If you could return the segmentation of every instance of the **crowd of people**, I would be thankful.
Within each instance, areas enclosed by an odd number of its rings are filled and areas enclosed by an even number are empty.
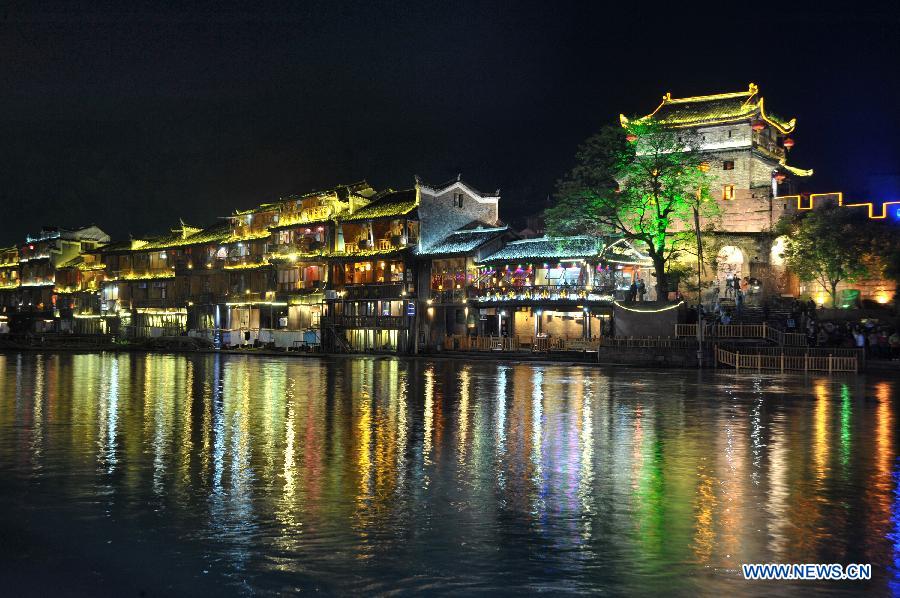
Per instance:
[[[806,327],[807,342],[810,347],[838,347],[863,349],[868,357],[878,359],[900,359],[900,331],[879,325],[871,320],[855,322],[818,322],[811,318]]]
[[[900,359],[900,330],[881,324],[876,319],[864,318],[856,320],[822,321],[817,316],[817,307],[813,299],[803,302],[793,301],[791,315],[786,324],[786,331],[805,332],[807,337],[807,345],[811,347],[828,347],[855,348],[864,350],[867,357],[877,359]]]
[[[868,358],[900,360],[900,327],[890,326],[871,318],[848,320],[827,321],[820,318],[820,309],[811,298],[804,301],[792,300],[786,311],[783,304],[774,308],[782,314],[776,324],[771,316],[772,307],[765,301],[761,307],[763,321],[773,323],[780,327],[783,322],[785,332],[806,333],[807,345],[811,347],[834,347],[863,349]],[[724,298],[734,298],[734,307],[726,306],[720,301],[718,289],[714,288],[712,305],[704,318],[708,323],[729,324],[738,322],[744,314],[745,300],[752,282],[749,277],[742,278],[734,277],[726,280]],[[790,313],[784,321],[785,311]]]

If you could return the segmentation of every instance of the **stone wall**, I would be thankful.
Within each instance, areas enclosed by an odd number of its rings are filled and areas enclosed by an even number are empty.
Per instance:
[[[678,367],[697,368],[697,349],[646,348],[628,347],[599,347],[598,362],[602,364],[621,364],[633,366],[654,367]]]
[[[434,190],[424,186],[420,186],[420,203],[418,208],[420,221],[420,237],[422,246],[427,247],[444,239],[452,232],[474,221],[480,221],[492,226],[499,221],[499,196],[481,196],[460,181],[444,189]],[[454,194],[463,194],[462,206],[454,205]]]
[[[674,309],[663,309],[672,305],[659,302],[659,304],[648,303],[644,305],[636,304],[627,309],[615,304],[613,312],[615,337],[665,337],[674,336],[675,330],[675,325],[679,320],[679,311],[686,308]]]
[[[870,278],[852,282],[841,281],[837,287],[839,301],[842,290],[860,290],[861,299],[873,301],[884,304],[893,301],[897,284],[893,281],[874,278]],[[816,302],[827,306],[831,306],[831,296],[824,286],[816,282],[800,283],[799,292],[802,297],[812,297]]]

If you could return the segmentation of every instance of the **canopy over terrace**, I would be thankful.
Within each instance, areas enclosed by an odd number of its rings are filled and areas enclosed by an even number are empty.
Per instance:
[[[535,305],[547,302],[611,304],[616,299],[624,300],[632,282],[648,276],[652,262],[627,241],[620,239],[607,244],[600,238],[580,236],[560,239],[546,237],[513,241],[498,251],[479,261],[475,301],[484,304],[504,304]]]

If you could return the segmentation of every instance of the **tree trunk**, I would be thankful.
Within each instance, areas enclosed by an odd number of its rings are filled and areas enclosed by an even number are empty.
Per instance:
[[[831,282],[831,287],[832,305],[833,309],[838,307],[837,303],[836,288],[838,283],[836,282]]]
[[[656,274],[657,301],[667,301],[669,289],[667,273],[665,271],[665,260],[660,256],[651,256],[653,261]]]

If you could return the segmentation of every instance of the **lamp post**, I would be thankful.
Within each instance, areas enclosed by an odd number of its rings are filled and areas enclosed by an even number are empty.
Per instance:
[[[698,261],[697,268],[698,292],[697,303],[697,315],[696,334],[698,346],[697,351],[697,356],[698,368],[702,368],[703,354],[703,333],[702,310],[702,247],[698,206],[694,205],[693,209],[694,219],[695,234],[697,242],[697,257]]]

